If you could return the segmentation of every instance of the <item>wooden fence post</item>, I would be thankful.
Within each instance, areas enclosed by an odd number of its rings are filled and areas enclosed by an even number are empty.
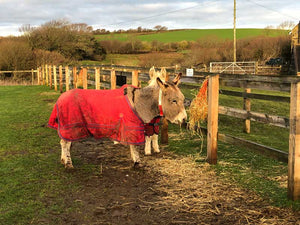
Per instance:
[[[244,98],[244,111],[245,109],[248,113],[251,109],[251,100],[249,98],[245,97]],[[245,119],[244,130],[244,132],[249,134],[250,133],[251,125],[250,119]],[[246,88],[245,91],[245,93],[251,93],[251,89],[250,88]]]
[[[63,93],[63,76],[62,69],[62,65],[60,65],[59,68],[59,81],[60,93]]]
[[[49,79],[50,89],[52,89],[52,68],[50,64],[49,66]]]
[[[95,67],[95,86],[96,90],[100,90],[100,68]]]
[[[72,70],[73,78],[73,84],[74,88],[77,88],[77,67],[74,66]]]
[[[218,124],[218,118],[219,96],[219,75],[214,75],[216,76],[209,76],[208,81],[208,109],[207,130],[207,162],[211,164],[216,164],[217,162],[217,146]]]
[[[42,85],[45,85],[45,66],[43,63],[42,67],[41,71],[42,69]]]
[[[32,85],[34,85],[34,71],[35,70],[31,69],[32,81]]]
[[[45,72],[46,82],[46,86],[49,86],[49,82],[48,71],[48,66],[46,63],[45,68]]]
[[[57,74],[56,67],[54,64],[53,68],[54,82],[54,88],[56,92],[57,90]]]
[[[70,82],[70,78],[69,67],[67,66],[65,66],[65,79],[66,91],[69,91],[70,87],[69,89],[70,85],[69,87]]]
[[[288,195],[289,199],[296,200],[300,200],[300,83],[291,83],[290,104],[290,124],[289,145],[288,168]]]
[[[111,89],[116,89],[116,74],[114,69],[112,69],[111,72]]]
[[[40,67],[38,67],[37,70],[37,84],[40,85],[40,79],[41,81],[40,75],[41,75],[40,71]]]
[[[83,72],[83,89],[87,89],[88,88],[87,75],[87,68],[82,68]]]
[[[137,72],[137,70],[133,70],[132,73],[132,85],[138,87],[139,87],[138,70]]]

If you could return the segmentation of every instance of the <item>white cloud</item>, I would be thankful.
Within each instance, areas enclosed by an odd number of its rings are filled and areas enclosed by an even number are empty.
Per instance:
[[[75,0],[71,1],[63,0],[0,0],[0,35],[15,35],[19,27],[25,24],[30,24],[33,26],[37,26],[54,19],[66,18],[73,23],[86,23],[95,27],[93,28],[118,29],[122,29],[135,28],[139,26],[152,28],[156,25],[161,25],[166,26],[171,29],[190,28],[227,28],[232,27],[233,15],[233,1],[219,0],[190,0],[186,1],[172,0],[154,0],[150,1],[142,0],[138,1],[134,0],[87,0],[83,1]],[[244,0],[242,1],[237,1],[237,27],[263,28],[269,25],[276,26],[282,22],[288,20],[292,20],[295,24],[299,22],[300,1],[290,0]]]

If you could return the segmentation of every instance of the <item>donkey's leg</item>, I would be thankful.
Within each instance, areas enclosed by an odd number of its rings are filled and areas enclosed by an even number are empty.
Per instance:
[[[60,142],[62,150],[61,157],[61,161],[63,165],[64,163],[65,168],[73,168],[70,152],[71,144],[71,142],[66,141],[62,139],[61,140]]]
[[[145,155],[151,155],[151,136],[149,136],[145,135],[145,150],[144,148],[145,152]]]
[[[131,157],[134,163],[134,165],[136,165],[140,163],[141,161],[139,156],[139,152],[137,151],[136,146],[132,145],[130,145],[130,147]]]
[[[160,153],[158,142],[158,136],[159,135],[155,134],[151,137],[152,142],[152,146],[155,153]]]

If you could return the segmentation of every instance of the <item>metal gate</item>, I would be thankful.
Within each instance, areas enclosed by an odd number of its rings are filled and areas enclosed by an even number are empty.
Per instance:
[[[236,74],[255,74],[256,72],[256,63],[255,61],[251,61],[249,62],[211,62],[210,65],[210,72],[213,73],[217,73]]]

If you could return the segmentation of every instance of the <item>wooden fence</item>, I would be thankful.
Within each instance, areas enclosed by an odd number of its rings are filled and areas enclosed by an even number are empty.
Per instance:
[[[50,86],[50,87],[61,92],[69,90],[73,88],[80,86],[84,89],[87,89],[89,85],[95,86],[95,89],[106,88],[115,89],[118,83],[122,82],[117,78],[124,77],[123,82],[129,82],[136,86],[140,85],[141,81],[148,81],[149,77],[148,73],[141,73],[141,70],[136,69],[132,68],[116,68],[112,66],[104,66],[82,67],[57,66],[53,65],[43,65],[37,69],[37,84]]]
[[[38,73],[38,71],[33,69],[30,70],[21,70],[15,71],[17,70],[13,71],[0,71],[0,79],[1,81],[4,77],[5,79],[5,74],[13,74],[12,78],[18,78],[17,74],[31,74],[30,79],[27,79],[25,83],[29,84],[29,83],[33,85],[35,84],[35,77],[37,77],[37,75],[34,75]],[[18,81],[18,79],[14,80],[17,81]]]
[[[217,164],[217,140],[221,140],[233,144],[237,144],[241,143],[253,149],[259,150],[272,157],[284,161],[288,161],[288,197],[293,200],[300,200],[300,77],[294,76],[265,76],[243,75],[233,75],[223,74],[221,75],[213,74],[209,76],[208,99],[208,111],[207,134],[207,161],[213,164]],[[228,135],[218,133],[218,114],[222,114],[239,118],[245,119],[245,130],[250,132],[250,120],[266,123],[281,127],[289,128],[290,132],[289,137],[289,154],[282,151],[265,146]],[[286,118],[259,113],[250,111],[250,98],[269,100],[275,101],[290,102],[290,117]],[[240,87],[245,89],[245,92],[238,92],[221,90],[221,93],[230,95],[243,97],[245,102],[244,106],[244,110],[226,107],[218,104],[220,85],[225,86]],[[251,94],[251,88],[266,90],[272,90],[290,92],[290,97],[275,96],[258,94]],[[186,78],[181,81],[187,82],[201,83],[201,78],[194,77],[192,78]]]
[[[252,75],[206,74],[190,77],[184,76],[181,80],[184,85],[192,86],[203,82],[204,78],[208,76],[209,81],[208,94],[207,146],[207,161],[212,164],[217,164],[217,140],[228,142],[232,144],[240,144],[262,152],[267,155],[277,159],[288,163],[288,194],[289,198],[295,200],[300,199],[300,77],[294,76],[260,76]],[[132,67],[128,68],[122,67],[95,67],[85,68],[54,66],[45,65],[37,69],[38,73],[37,79],[39,84],[44,84],[62,92],[76,87],[80,84],[86,89],[90,85],[94,85],[96,89],[105,88],[115,89],[118,84],[118,77],[125,77],[126,82],[131,83],[136,86],[141,86],[141,81],[149,81],[148,73],[149,69]],[[289,142],[289,154],[285,152],[273,148],[218,132],[218,115],[221,114],[240,118],[245,120],[245,131],[250,133],[250,121],[256,121],[290,129]],[[289,118],[255,112],[251,111],[251,103],[250,99],[260,99],[272,101],[290,102],[290,114]],[[226,95],[243,97],[244,101],[244,109],[237,109],[219,105],[219,92]],[[277,96],[251,93],[251,88],[256,89],[276,91],[290,92],[290,97]],[[227,86],[244,88],[244,92],[240,92],[224,90],[220,90],[219,86]],[[171,77],[174,70],[169,70]]]

